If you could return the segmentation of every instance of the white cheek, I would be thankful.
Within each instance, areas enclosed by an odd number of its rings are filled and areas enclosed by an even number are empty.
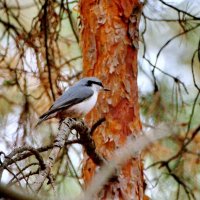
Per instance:
[[[101,90],[103,88],[101,86],[97,85],[92,85],[93,91],[97,91],[97,92]]]

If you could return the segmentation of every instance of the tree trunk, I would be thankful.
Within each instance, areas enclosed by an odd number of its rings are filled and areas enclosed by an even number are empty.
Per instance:
[[[141,3],[137,0],[114,0],[110,1],[106,0],[97,1],[93,0],[80,0],[80,11],[82,28],[81,33],[81,45],[83,53],[83,67],[85,76],[94,76],[99,78],[107,88],[111,88],[111,92],[103,93],[99,95],[97,106],[86,117],[87,122],[91,125],[99,119],[105,117],[106,121],[96,130],[93,137],[97,148],[97,152],[108,160],[112,157],[112,152],[124,144],[128,136],[133,135],[137,135],[141,128],[141,124],[139,116],[138,94],[137,83],[137,68],[138,34],[138,26],[142,8]],[[101,199],[143,199],[144,188],[143,167],[140,155],[126,162],[121,171],[117,182],[112,182],[106,185],[101,193]],[[85,155],[83,170],[83,175],[86,186],[90,181],[95,172],[96,165]]]

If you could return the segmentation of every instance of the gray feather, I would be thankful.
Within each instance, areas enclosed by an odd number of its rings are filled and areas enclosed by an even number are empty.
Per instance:
[[[48,117],[48,115],[52,114],[61,110],[66,109],[87,99],[93,95],[94,91],[86,86],[83,86],[81,87],[77,85],[75,85],[71,87],[60,96],[54,103],[47,112],[40,116],[41,121],[43,121],[47,119]]]
[[[92,96],[94,92],[93,91],[90,87],[92,83],[94,83],[99,85],[103,87],[102,83],[101,82],[98,78],[94,77],[87,77],[82,79],[76,83],[61,95],[54,103],[47,112],[40,116],[39,119],[39,120],[36,126],[37,126],[44,121],[50,118],[55,116],[60,112],[71,107],[72,106],[81,102],[87,99]]]

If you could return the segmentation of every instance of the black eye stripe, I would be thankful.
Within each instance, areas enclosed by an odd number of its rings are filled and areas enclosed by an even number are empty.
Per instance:
[[[91,86],[93,84],[99,85],[99,86],[103,87],[102,83],[100,82],[92,81],[88,81],[88,84],[86,85]]]

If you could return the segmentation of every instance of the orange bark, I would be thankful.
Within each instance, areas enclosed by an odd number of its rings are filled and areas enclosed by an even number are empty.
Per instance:
[[[106,122],[99,127],[95,132],[93,137],[97,148],[97,152],[109,160],[112,156],[112,152],[117,148],[123,145],[129,135],[136,135],[141,129],[141,125],[139,117],[138,92],[137,85],[137,48],[131,44],[138,44],[138,23],[142,6],[138,0],[111,0],[113,1],[103,0],[99,1],[95,0],[80,0],[80,10],[82,27],[81,36],[81,43],[83,54],[83,65],[85,76],[95,76],[101,79],[104,85],[112,90],[111,92],[100,94],[97,105],[87,116],[86,121],[91,125],[102,117],[106,117]],[[101,194],[101,199],[112,199],[117,196],[120,199],[142,199],[144,190],[143,170],[142,162],[139,156],[130,160],[124,165],[118,178],[119,182],[109,183],[103,190]],[[85,183],[89,183],[95,172],[96,165],[85,155],[83,170],[83,175]],[[129,32],[131,29],[131,35]]]

